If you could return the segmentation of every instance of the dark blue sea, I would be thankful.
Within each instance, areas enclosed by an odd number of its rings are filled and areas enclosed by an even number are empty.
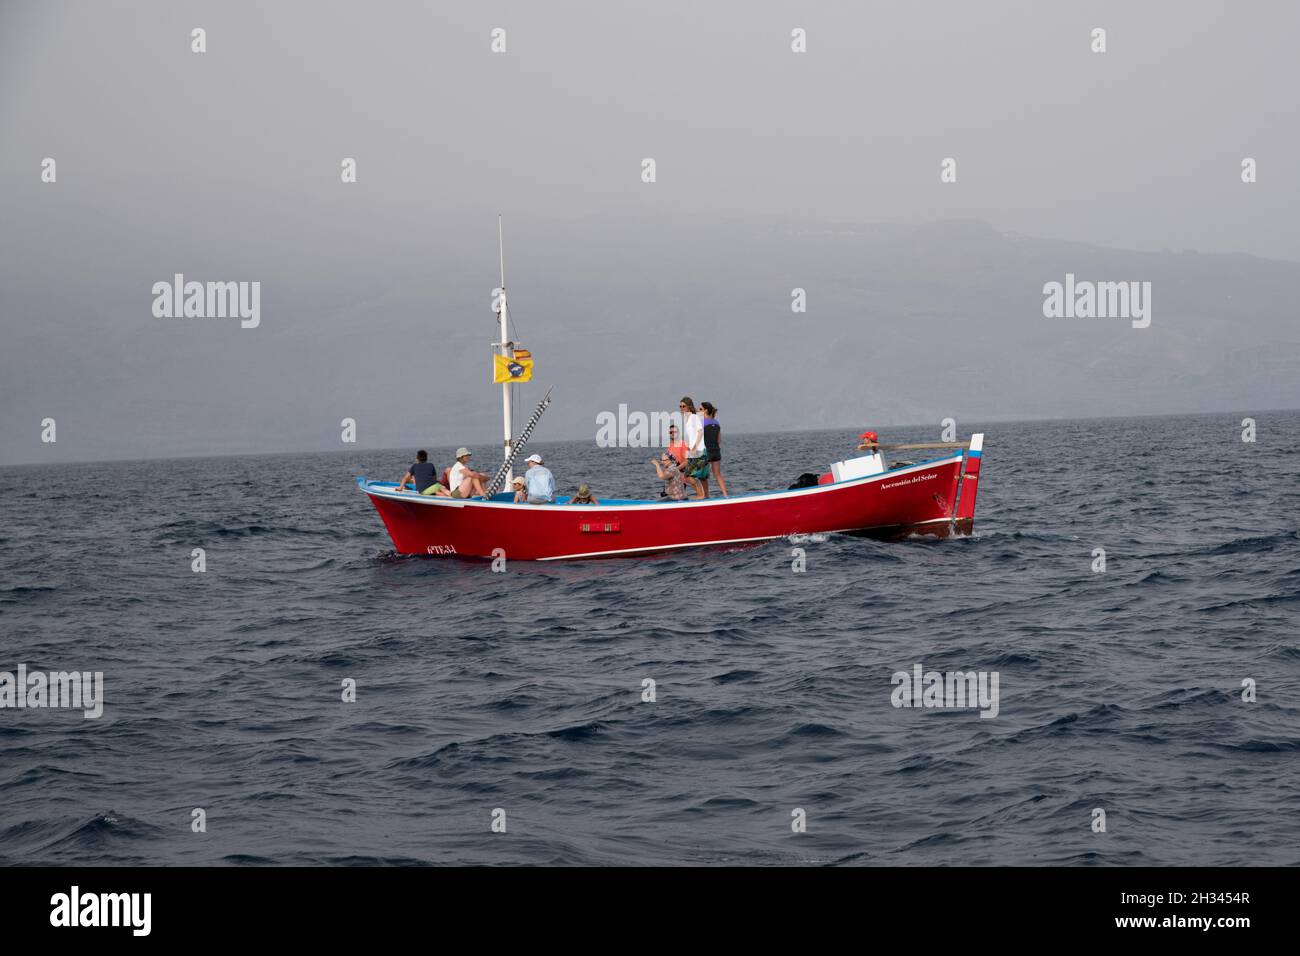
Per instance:
[[[0,709],[0,862],[11,864],[482,864],[1247,865],[1300,863],[1300,412],[1257,413],[1257,442],[1240,441],[1242,414],[961,426],[988,433],[974,537],[884,543],[839,536],[612,561],[528,565],[398,557],[354,476],[399,478],[415,449],[0,469],[0,671],[103,671],[104,715],[96,721],[70,709]],[[734,492],[781,486],[852,452],[853,433],[727,434],[725,467]],[[545,453],[563,492],[586,480],[597,495],[645,496],[654,490],[645,450],[546,442],[543,426],[532,447]],[[998,672],[998,716],[972,710],[894,707],[892,674],[922,669]],[[938,428],[889,429],[884,440],[936,440]],[[192,571],[192,549],[205,549],[206,571]],[[194,809],[206,812],[206,833],[192,830]],[[806,553],[806,572],[793,571],[794,548]],[[491,830],[496,809],[504,810],[505,833]],[[430,447],[440,466],[453,449]]]

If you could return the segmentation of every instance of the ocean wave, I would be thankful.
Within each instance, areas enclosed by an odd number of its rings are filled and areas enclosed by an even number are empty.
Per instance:
[[[8,499],[0,565],[1,667],[81,668],[105,672],[105,718],[96,722],[70,712],[1,710],[2,862],[193,865],[638,864],[927,865],[969,864],[1164,865],[1296,863],[1296,824],[1285,811],[1300,783],[1294,614],[1300,583],[1300,533],[1264,529],[1295,520],[1291,455],[1204,458],[1204,434],[1222,420],[1160,420],[1161,454],[1144,454],[1153,429],[1115,421],[1070,425],[1104,456],[1052,469],[1061,423],[991,427],[974,537],[889,543],[835,535],[607,562],[554,565],[399,558],[352,476],[404,468],[410,451],[173,463],[175,487],[158,485],[156,463],[117,465],[90,509],[66,495]],[[918,661],[928,670],[1000,670],[1000,714],[893,708],[889,675]],[[643,456],[618,473],[619,451],[586,444],[545,446],[565,475],[615,473],[598,486],[612,495],[646,487]],[[789,436],[729,436],[738,486],[744,466],[791,456]],[[843,433],[800,437],[799,459],[842,458]],[[1092,839],[1087,822],[1093,806],[1107,807],[1115,839]],[[788,838],[792,808],[808,811],[810,841]],[[509,813],[510,840],[489,837],[493,808]],[[194,805],[211,813],[206,837],[188,829]],[[1259,680],[1259,703],[1239,700],[1244,676]],[[190,548],[207,549],[206,572],[190,571]],[[314,476],[311,496],[287,487],[302,472]],[[357,679],[357,701],[340,700],[342,678]],[[792,547],[807,549],[806,572],[791,569]],[[1107,549],[1106,573],[1091,572],[1094,548]],[[1238,494],[1212,494],[1221,479],[1236,481]],[[656,680],[656,700],[642,700],[643,679]]]

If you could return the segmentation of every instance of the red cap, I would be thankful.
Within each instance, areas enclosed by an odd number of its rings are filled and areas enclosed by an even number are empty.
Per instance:
[[[876,432],[872,431],[866,431],[859,436],[861,441],[868,442],[878,442],[878,437]]]

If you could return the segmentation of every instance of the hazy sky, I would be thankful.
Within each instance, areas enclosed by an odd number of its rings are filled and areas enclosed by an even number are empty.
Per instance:
[[[689,352],[702,320],[681,297],[698,294],[629,232],[657,222],[664,238],[732,222],[924,223],[977,218],[1002,231],[1136,250],[1190,250],[1300,260],[1300,191],[1297,186],[1300,5],[1288,2],[608,3],[356,3],[0,2],[0,462],[337,447],[339,419],[358,417],[361,445],[494,440],[497,394],[485,381],[497,210],[507,215],[507,264],[520,332],[551,371],[573,371],[643,353],[636,337],[659,333]],[[151,286],[179,271],[192,279],[262,282],[262,324],[154,318]],[[591,394],[570,377],[567,412],[555,413],[556,437],[576,437],[595,412],[626,400],[614,390]],[[686,382],[666,384],[664,407],[708,380],[708,364],[688,357]],[[1026,392],[981,411],[1028,418],[1043,397]],[[744,336],[747,316],[710,300],[707,321]],[[722,275],[745,265],[744,244],[709,247]],[[747,341],[750,367],[781,363],[781,348]],[[57,447],[40,446],[40,421],[58,419]],[[735,412],[730,427],[760,428],[772,419]],[[357,158],[358,183],[340,183],[342,158]],[[957,183],[939,183],[940,160],[957,159]],[[790,52],[792,28],[807,29],[807,54]],[[1242,184],[1239,164],[1255,157],[1259,182]],[[192,28],[207,29],[207,53],[190,52]],[[1107,29],[1107,53],[1090,52],[1092,28]],[[492,28],[506,29],[507,53],[490,52]],[[771,282],[776,308],[799,280]],[[656,159],[657,183],[641,182],[642,158]],[[43,158],[57,160],[57,182],[41,182]],[[906,399],[893,394],[889,406],[906,419]]]

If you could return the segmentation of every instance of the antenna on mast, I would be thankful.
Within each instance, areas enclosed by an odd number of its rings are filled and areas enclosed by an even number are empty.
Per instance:
[[[502,215],[498,214],[498,230],[501,284],[499,291],[500,340],[499,347],[501,356],[508,356],[510,345],[508,337],[508,310],[505,284]],[[503,408],[503,452],[504,482],[509,483],[512,478],[511,466],[513,458],[512,420],[510,386],[510,382],[502,382]]]
[[[504,262],[503,239],[502,217],[500,213],[498,216],[498,230],[501,280],[501,287],[504,293],[505,285]]]

